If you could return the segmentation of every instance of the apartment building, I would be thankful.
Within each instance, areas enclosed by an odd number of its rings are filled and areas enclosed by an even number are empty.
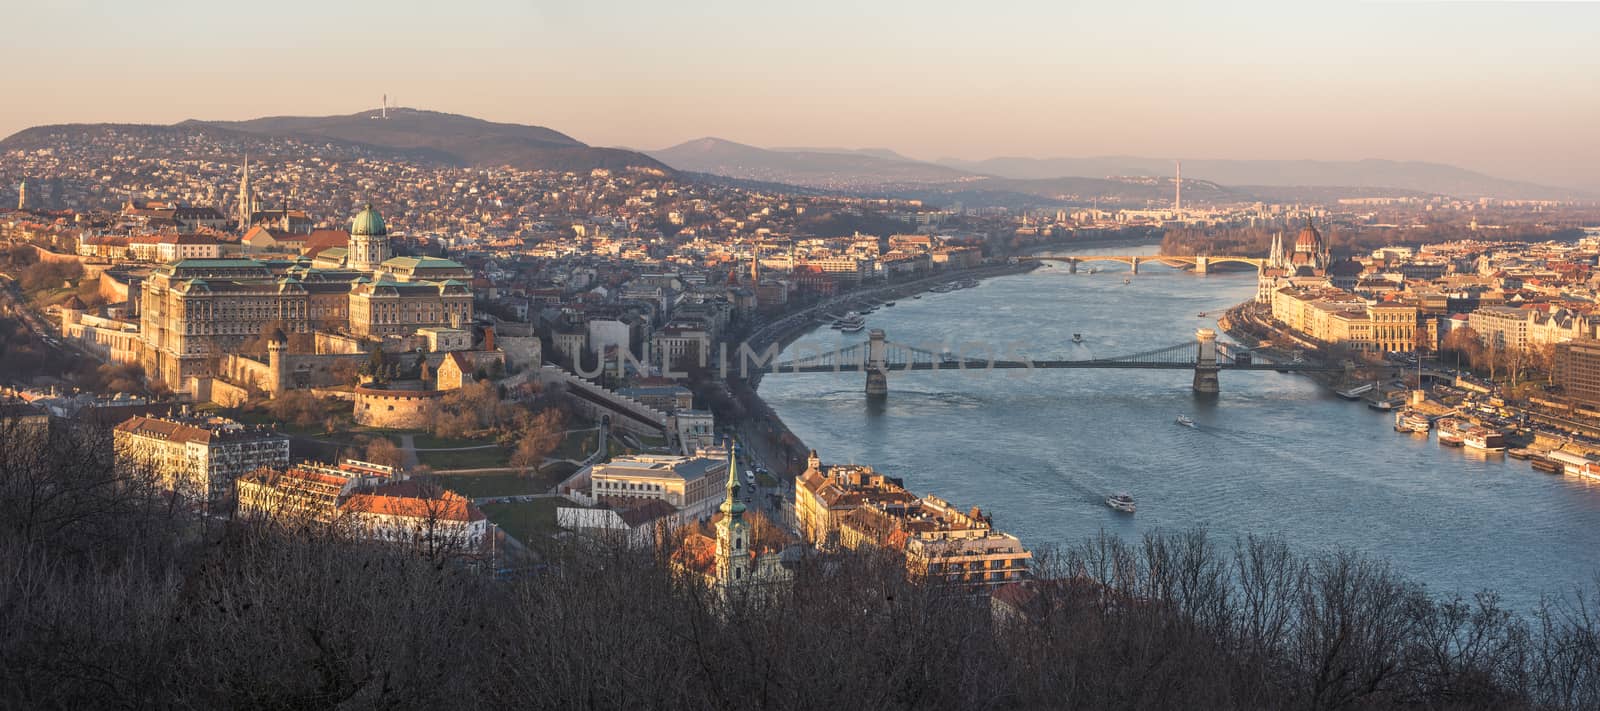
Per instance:
[[[113,444],[118,470],[127,475],[147,475],[155,477],[160,486],[176,493],[183,499],[206,510],[230,510],[237,478],[262,467],[283,468],[289,465],[289,438],[270,430],[246,426],[227,420],[184,420],[139,416],[118,424],[113,431]]]

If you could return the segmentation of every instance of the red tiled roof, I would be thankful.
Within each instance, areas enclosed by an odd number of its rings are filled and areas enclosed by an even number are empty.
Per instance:
[[[446,491],[435,493],[423,491],[416,482],[406,481],[379,487],[371,492],[354,494],[343,505],[345,511],[412,518],[435,518],[441,520],[472,522],[482,520],[486,517],[471,501],[454,492]]]

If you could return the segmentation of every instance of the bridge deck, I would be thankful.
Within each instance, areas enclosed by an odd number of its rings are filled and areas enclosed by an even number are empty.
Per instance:
[[[970,361],[962,363],[891,363],[885,368],[889,372],[920,371],[962,371],[1052,369],[1130,369],[1195,370],[1197,365],[1193,362],[1062,361],[1041,360],[1029,362],[1019,361]],[[1218,370],[1301,372],[1336,372],[1344,370],[1342,366],[1303,363],[1295,364],[1257,363],[1245,364],[1217,363]],[[800,365],[784,364],[766,373],[865,373],[866,367],[858,362],[823,365]]]

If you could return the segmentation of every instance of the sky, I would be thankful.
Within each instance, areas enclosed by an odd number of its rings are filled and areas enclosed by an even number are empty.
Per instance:
[[[526,1],[280,0],[270,3],[219,3],[212,0],[2,0],[0,15],[0,136],[42,123],[147,122],[352,113],[377,106],[385,93],[402,105],[555,128],[589,144],[654,149],[709,135],[760,146],[886,147],[922,159],[1118,155],[1191,158],[1428,160],[1512,178],[1600,191],[1600,2],[1249,2],[860,0],[641,2],[617,0]]]

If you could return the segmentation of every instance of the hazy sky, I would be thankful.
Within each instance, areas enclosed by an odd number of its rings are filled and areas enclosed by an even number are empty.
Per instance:
[[[551,127],[593,144],[656,148],[707,135],[765,146],[883,146],[920,158],[1129,154],[1202,158],[1416,159],[1448,162],[1507,177],[1600,188],[1600,2],[1083,2],[808,0],[804,2],[564,0],[560,2],[308,0],[243,3],[190,0],[5,0],[0,6],[0,136],[40,123],[113,121],[170,123],[187,118],[240,119],[264,115],[352,113],[378,104],[385,91],[405,105]]]

